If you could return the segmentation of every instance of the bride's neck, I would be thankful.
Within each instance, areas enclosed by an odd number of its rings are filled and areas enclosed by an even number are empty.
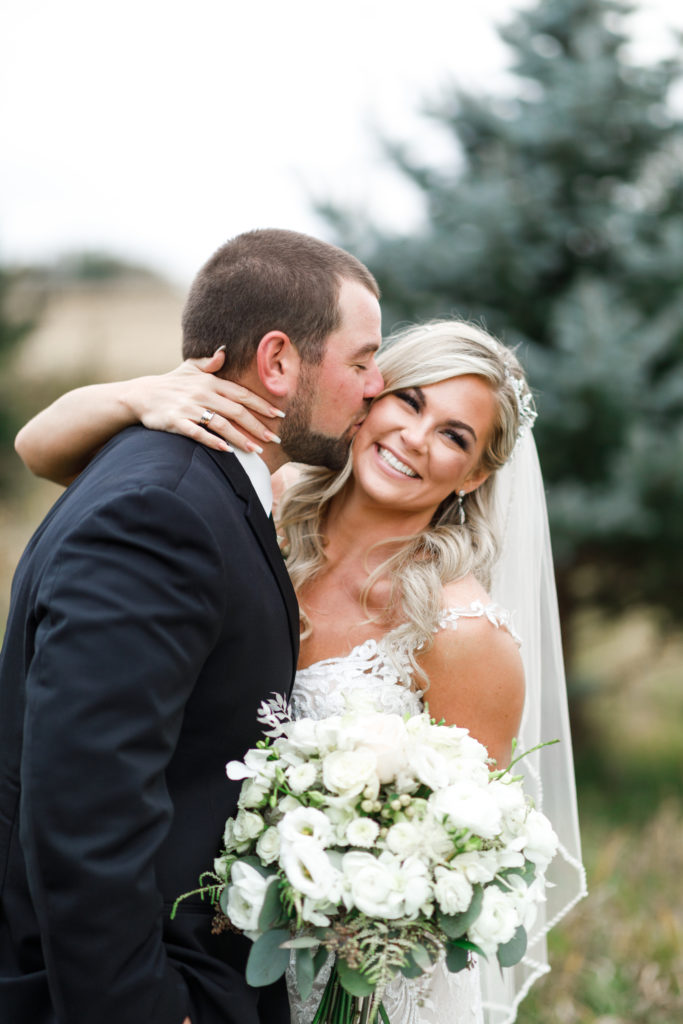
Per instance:
[[[324,528],[326,556],[329,562],[348,561],[361,561],[371,570],[385,560],[407,540],[424,529],[428,524],[429,520],[425,513],[409,513],[376,505],[360,497],[351,484],[332,499],[328,511]]]

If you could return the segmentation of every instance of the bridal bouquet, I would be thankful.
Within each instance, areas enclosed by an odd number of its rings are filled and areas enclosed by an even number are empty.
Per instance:
[[[462,728],[435,723],[427,713],[405,719],[397,715],[354,710],[345,716],[291,721],[286,704],[278,700],[262,704],[258,720],[268,727],[265,738],[242,761],[227,764],[228,777],[243,781],[236,816],[226,822],[223,851],[203,888],[220,907],[218,924],[238,929],[253,941],[247,967],[247,981],[254,986],[270,984],[283,974],[292,957],[300,997],[309,998],[315,978],[333,953],[335,961],[313,1024],[345,1024],[388,1019],[381,1003],[384,988],[398,972],[409,978],[419,977],[441,959],[452,973],[466,968],[473,952],[509,966],[519,961],[526,950],[526,934],[545,889],[544,872],[556,850],[557,839],[546,817],[529,805],[519,778],[506,771],[491,771],[487,751]]]

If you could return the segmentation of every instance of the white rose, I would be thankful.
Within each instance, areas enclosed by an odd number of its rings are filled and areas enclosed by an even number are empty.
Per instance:
[[[520,923],[520,917],[517,910],[516,899],[513,894],[506,894],[496,886],[489,886],[484,891],[482,906],[480,913],[474,923],[469,927],[469,936],[472,942],[481,947],[487,955],[495,954],[498,945],[508,942],[514,935]]]
[[[306,838],[282,847],[280,863],[289,881],[294,888],[317,902],[338,901],[341,891],[341,877],[322,847],[312,839]]]
[[[269,827],[266,831],[261,834],[256,845],[256,853],[263,863],[269,864],[277,859],[280,849],[280,836],[277,828],[273,827]]]
[[[550,862],[557,851],[559,840],[546,816],[536,810],[530,810],[524,825],[524,830],[526,837],[524,848],[526,857],[544,869]]]
[[[488,793],[488,787],[479,786],[471,782],[463,780],[433,794],[429,799],[430,806],[436,818],[445,817],[447,826],[458,829],[466,829],[485,839],[493,839],[500,833],[502,825],[502,815],[494,797]]]
[[[234,838],[237,843],[242,844],[250,841],[256,838],[263,832],[265,825],[263,818],[257,812],[240,809],[235,819],[233,829]]]
[[[370,784],[377,786],[376,759],[373,753],[368,750],[355,751],[341,750],[335,750],[323,759],[323,780],[326,787],[333,792],[347,796],[358,795]]]
[[[405,759],[405,746],[406,736],[405,723],[399,715],[378,713],[358,716],[347,725],[347,738],[357,750],[370,750],[376,757],[376,772],[381,784],[387,784],[395,778]]]
[[[379,833],[379,825],[371,818],[357,818],[349,822],[346,832],[346,839],[350,845],[358,847],[368,848],[373,846]]]
[[[392,868],[392,864],[361,851],[352,851],[344,855],[342,862],[345,885],[345,901],[348,909],[355,907],[368,916],[387,919],[396,919],[402,916],[404,904],[403,896],[396,886],[396,872]]]
[[[227,861],[228,859],[226,855],[222,855],[214,859],[214,873],[222,879],[227,879]]]
[[[226,913],[234,925],[245,933],[250,938],[254,939],[260,934],[258,930],[258,920],[263,906],[268,885],[272,882],[275,876],[264,878],[260,873],[250,866],[238,861],[233,864],[231,872],[231,883],[228,889],[228,893]]]
[[[297,766],[291,766],[285,772],[288,783],[292,791],[296,794],[302,794],[315,785],[318,777],[318,770],[316,764],[309,762],[305,762]]]
[[[323,846],[332,843],[334,839],[334,833],[332,825],[326,815],[321,811],[314,808],[300,806],[296,809],[287,813],[277,826],[283,843],[294,843],[303,838],[312,839]]]
[[[441,910],[448,915],[452,915],[466,911],[470,905],[473,894],[473,887],[463,873],[437,866],[434,873],[436,881],[435,886],[435,896]]]
[[[259,806],[269,793],[270,787],[262,782],[253,779],[249,779],[243,783],[238,800],[238,808],[253,808]]]
[[[402,858],[406,857],[420,850],[422,843],[421,832],[411,823],[406,821],[394,824],[389,830],[385,839],[385,845],[391,852]]]

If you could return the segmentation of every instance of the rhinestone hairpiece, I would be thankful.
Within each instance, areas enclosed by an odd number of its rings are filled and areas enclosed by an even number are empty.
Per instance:
[[[508,365],[505,365],[505,377],[510,382],[517,401],[519,416],[518,440],[525,435],[527,431],[532,429],[537,418],[538,414],[534,406],[534,402],[532,394],[525,386],[525,382],[520,378],[513,375]]]

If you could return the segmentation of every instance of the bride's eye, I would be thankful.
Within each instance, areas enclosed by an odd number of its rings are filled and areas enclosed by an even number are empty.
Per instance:
[[[454,442],[466,452],[469,450],[469,441],[466,436],[453,430],[446,430],[445,435]]]
[[[420,410],[420,406],[414,395],[406,391],[395,391],[395,396],[406,404],[410,406],[414,411],[419,412]]]

